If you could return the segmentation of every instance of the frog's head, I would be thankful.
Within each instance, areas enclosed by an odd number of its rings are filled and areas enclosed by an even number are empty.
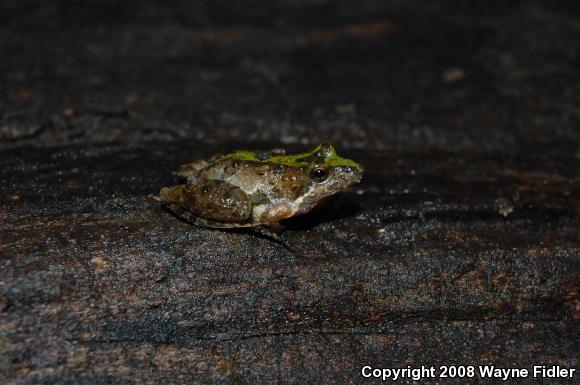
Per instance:
[[[300,211],[305,212],[316,205],[319,201],[329,196],[346,189],[361,180],[363,172],[363,167],[359,164],[349,159],[340,157],[336,152],[335,146],[328,144],[321,144],[300,160],[308,162],[308,166],[303,169],[307,172],[308,181],[303,191],[303,206]]]

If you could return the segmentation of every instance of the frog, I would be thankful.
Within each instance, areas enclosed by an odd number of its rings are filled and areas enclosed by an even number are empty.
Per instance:
[[[210,228],[262,228],[272,232],[278,232],[285,227],[280,222],[288,218],[308,213],[327,198],[349,188],[361,180],[363,173],[363,167],[355,161],[339,156],[334,145],[326,143],[318,145],[309,152],[290,154],[284,149],[276,149],[261,151],[239,150],[188,163],[180,166],[178,174],[185,179],[185,183],[162,188],[158,197],[162,204],[180,218],[195,225]]]

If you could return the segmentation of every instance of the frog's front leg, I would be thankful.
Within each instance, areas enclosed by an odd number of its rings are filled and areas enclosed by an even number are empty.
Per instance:
[[[174,204],[192,213],[197,216],[212,221],[223,222],[230,224],[236,223],[242,225],[252,220],[252,203],[248,196],[242,189],[223,180],[207,179],[201,178],[190,184],[184,184],[162,189],[160,193],[161,202]]]

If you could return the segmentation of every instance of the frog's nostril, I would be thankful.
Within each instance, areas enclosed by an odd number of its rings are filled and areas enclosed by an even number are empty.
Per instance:
[[[363,175],[363,171],[362,168],[357,168],[353,167],[352,170],[352,174],[357,182],[361,180]]]

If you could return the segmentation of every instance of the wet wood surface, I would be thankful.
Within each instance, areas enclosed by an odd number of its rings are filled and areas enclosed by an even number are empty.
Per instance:
[[[366,9],[312,2],[309,6],[290,1],[258,11],[236,4],[228,12],[208,2],[176,2],[173,7],[114,5],[104,2],[45,4],[31,10],[14,1],[3,6],[13,17],[4,16],[1,49],[14,53],[0,63],[3,75],[0,169],[0,382],[8,384],[289,384],[348,384],[383,383],[360,376],[362,366],[390,367],[493,364],[498,366],[530,368],[534,365],[578,366],[580,242],[580,167],[577,96],[580,85],[573,64],[579,55],[572,46],[579,32],[572,19],[577,9],[548,3],[462,7],[459,2],[439,2],[442,8],[394,2],[369,2]],[[209,230],[188,225],[161,208],[151,195],[180,180],[173,172],[181,163],[232,149],[285,147],[302,152],[325,140],[336,144],[340,153],[365,165],[363,182],[312,213],[289,220],[282,238],[293,251],[252,232]],[[424,383],[465,383],[465,379],[431,379]],[[474,24],[472,11],[482,18]]]

